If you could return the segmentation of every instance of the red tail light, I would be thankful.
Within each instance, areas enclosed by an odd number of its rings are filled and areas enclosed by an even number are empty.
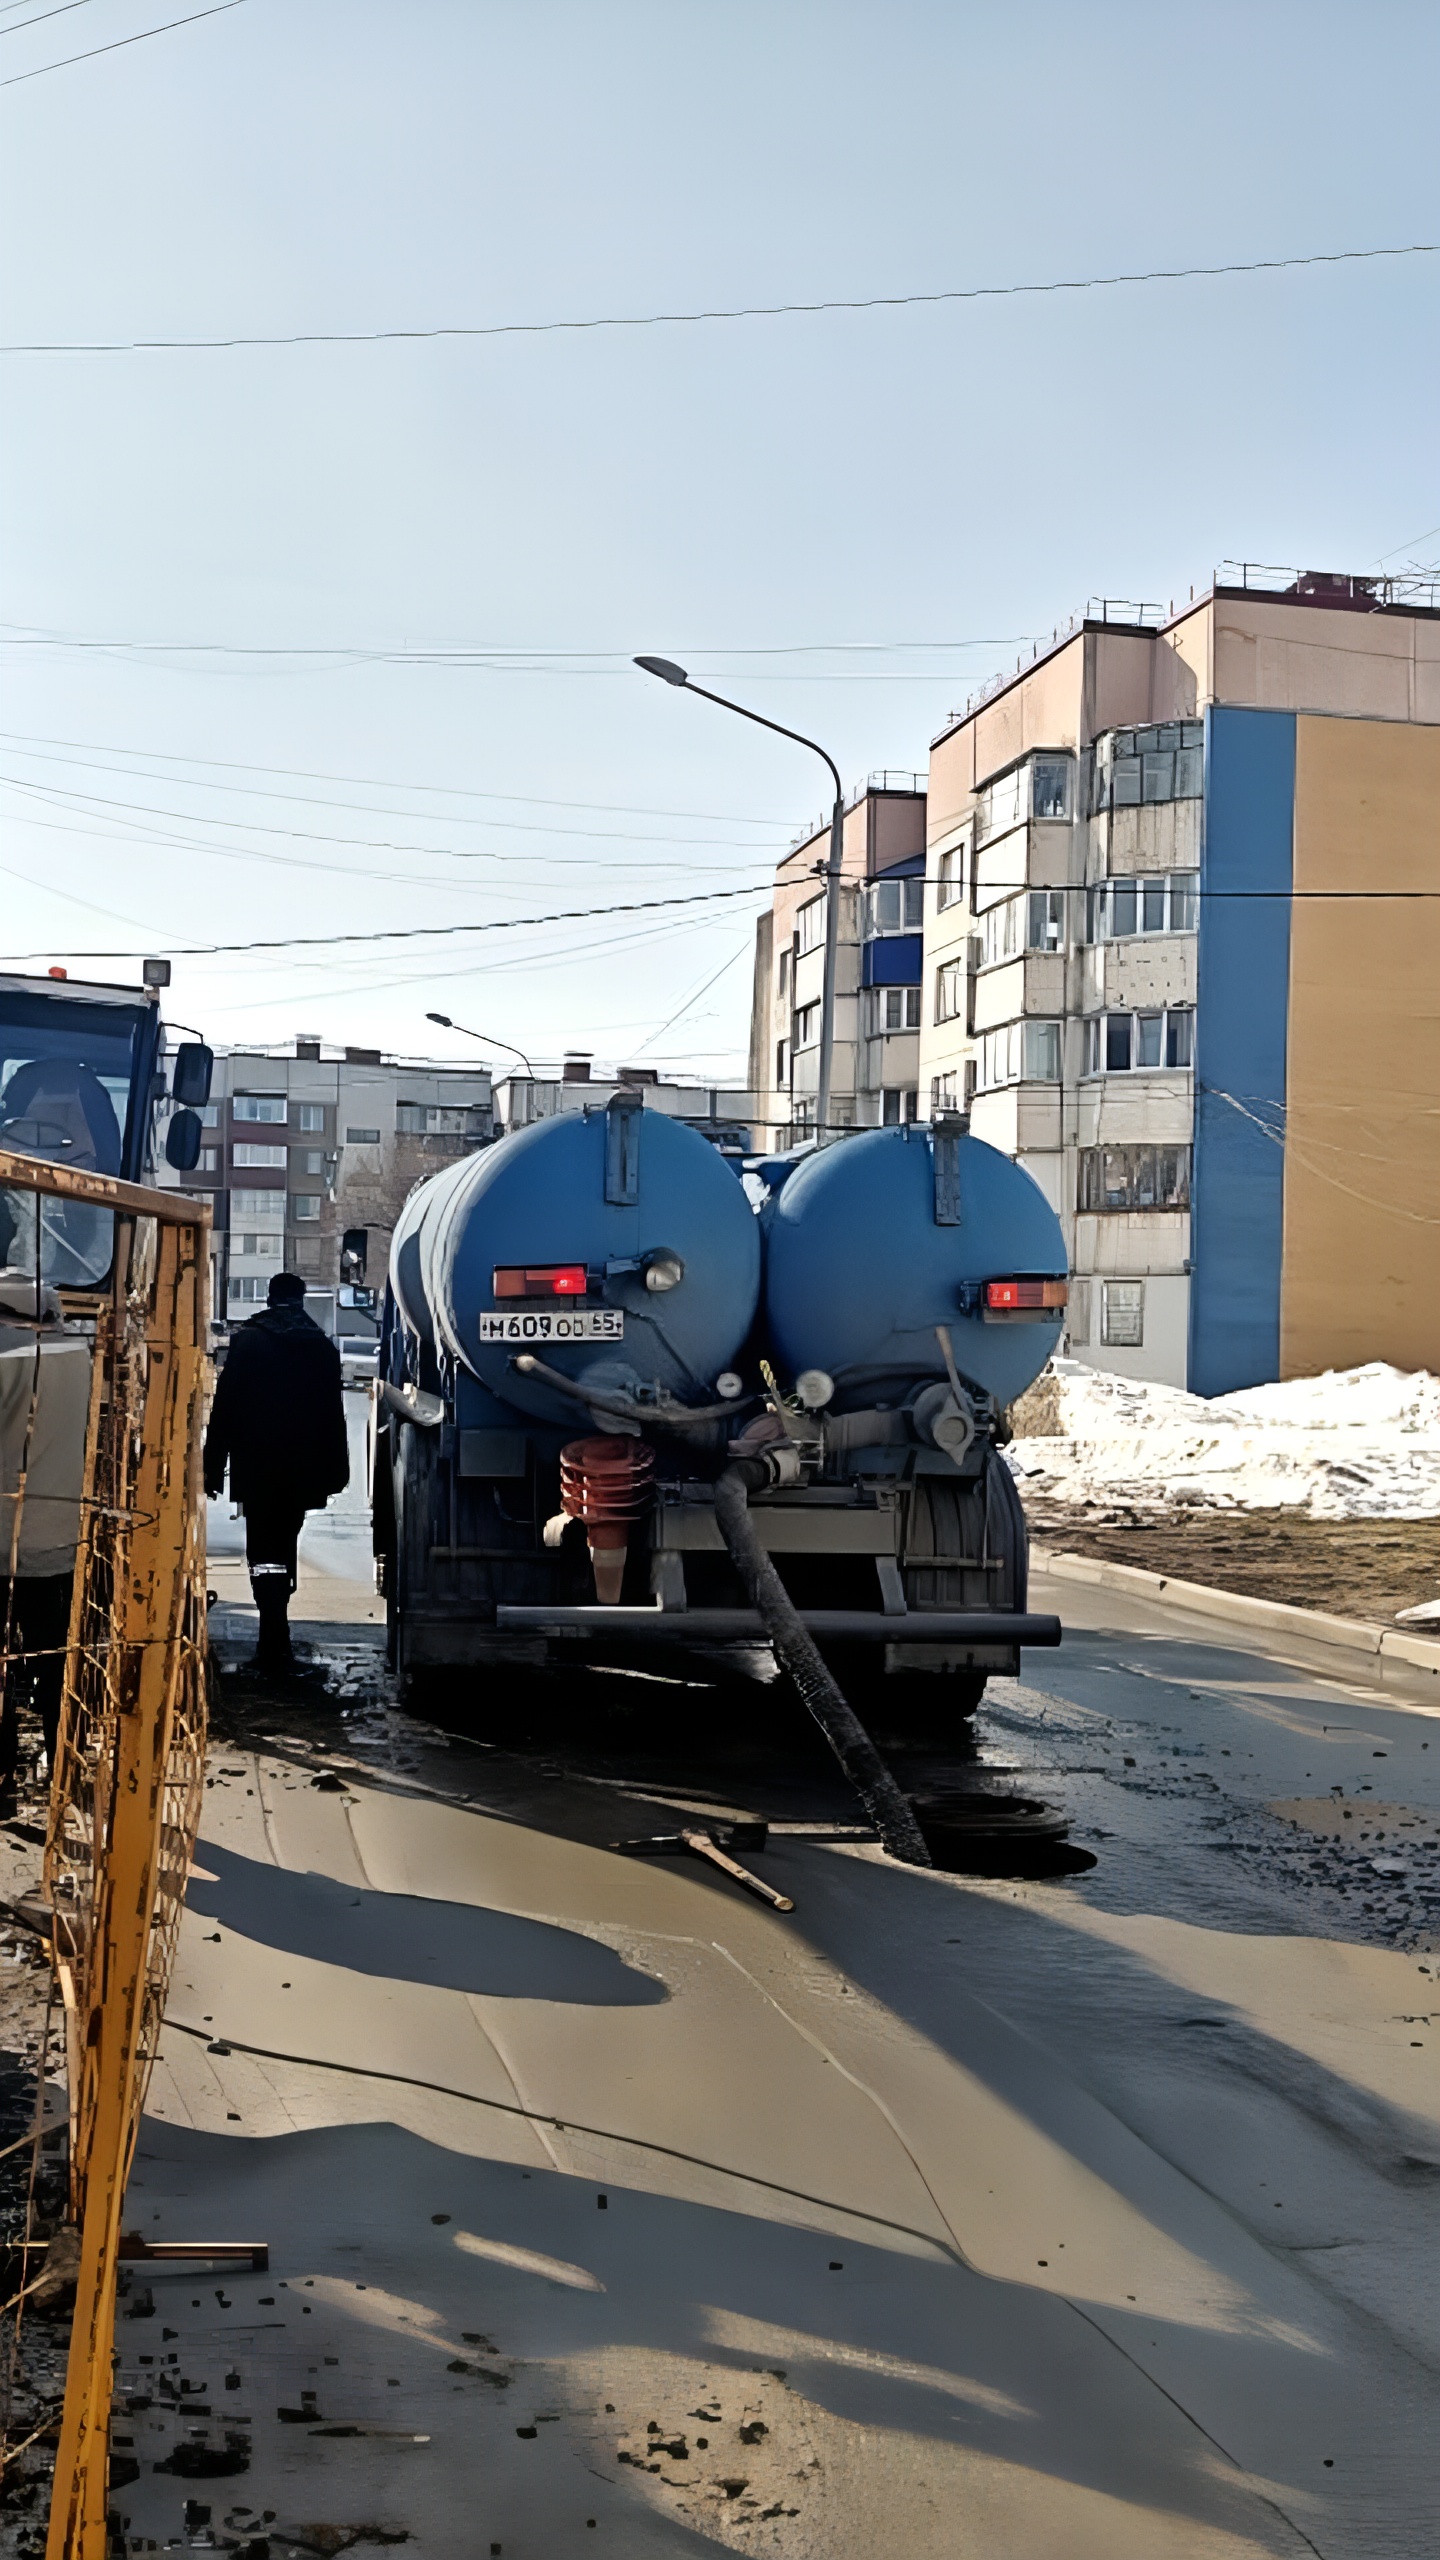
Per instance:
[[[587,1271],[584,1265],[567,1264],[544,1266],[496,1266],[491,1277],[495,1300],[539,1300],[580,1298],[587,1293]]]
[[[986,1318],[1028,1316],[1063,1310],[1068,1302],[1068,1281],[1057,1278],[1015,1278],[988,1281],[985,1285],[983,1295],[983,1312]]]

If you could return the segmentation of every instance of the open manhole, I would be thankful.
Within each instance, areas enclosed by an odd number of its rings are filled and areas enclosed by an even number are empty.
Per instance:
[[[1033,1797],[976,1790],[938,1792],[912,1798],[917,1821],[935,1867],[946,1871],[998,1877],[1037,1878],[1086,1872],[1098,1863],[1094,1855],[1068,1841],[1068,1819],[1055,1807]]]

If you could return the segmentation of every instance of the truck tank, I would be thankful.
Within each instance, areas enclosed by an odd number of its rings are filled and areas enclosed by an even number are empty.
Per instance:
[[[390,1288],[405,1323],[427,1351],[434,1351],[434,1329],[424,1284],[424,1233],[428,1220],[432,1227],[451,1191],[473,1170],[473,1158],[463,1157],[442,1172],[417,1185],[405,1201],[392,1235],[389,1265]]]
[[[943,1121],[867,1132],[805,1158],[771,1199],[765,1211],[765,1323],[778,1360],[789,1377],[820,1369],[834,1382],[834,1411],[853,1410],[949,1373],[938,1329],[946,1329],[958,1376],[1003,1409],[1038,1376],[1057,1345],[1063,1322],[1067,1262],[1060,1223],[1033,1179],[1001,1152]]]
[[[452,1667],[576,1658],[632,1665],[719,1645],[745,1663],[774,1621],[844,1674],[844,1691],[926,1692],[909,1710],[933,1723],[974,1712],[989,1673],[1016,1670],[1021,1646],[1059,1641],[1058,1622],[1028,1610],[1024,1514],[1000,1452],[1001,1406],[1038,1372],[1058,1335],[1065,1264],[1058,1225],[1028,1177],[954,1128],[869,1133],[805,1162],[776,1161],[763,1220],[727,1161],[697,1132],[622,1090],[606,1106],[518,1130],[412,1194],[395,1234],[377,1394],[373,1476],[375,1542],[393,1666],[406,1678]],[[770,1320],[759,1317],[762,1249],[770,1257]]]
[[[594,1391],[666,1390],[689,1404],[706,1403],[750,1332],[759,1296],[760,1243],[754,1212],[736,1175],[711,1144],[684,1125],[637,1103],[532,1123],[439,1177],[408,1202],[391,1248],[391,1290],[414,1333],[430,1338],[495,1397],[543,1422],[573,1425],[579,1408],[564,1392],[515,1366],[526,1352]]]

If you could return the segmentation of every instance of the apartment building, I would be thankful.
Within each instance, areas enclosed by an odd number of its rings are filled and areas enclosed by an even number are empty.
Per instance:
[[[319,1289],[353,1276],[341,1267],[342,1239],[349,1230],[364,1230],[367,1281],[383,1288],[391,1233],[405,1197],[416,1182],[491,1135],[491,1071],[385,1058],[380,1051],[351,1046],[327,1053],[320,1039],[301,1035],[288,1049],[218,1054],[199,1165],[182,1183],[213,1201],[211,1306],[215,1321],[238,1321],[264,1301],[273,1272],[288,1267]]]
[[[689,1122],[726,1153],[741,1156],[752,1151],[756,1141],[756,1095],[751,1089],[689,1083],[663,1078],[655,1067],[626,1066],[598,1071],[590,1054],[570,1053],[553,1075],[512,1072],[494,1087],[494,1112],[497,1131],[508,1131],[569,1112],[603,1109],[617,1091],[638,1089],[644,1093],[646,1107]]]
[[[923,775],[875,772],[847,800],[843,824],[835,1036],[831,1093],[832,1128],[865,1127],[915,1119],[919,1114],[919,1047],[922,996],[926,786]],[[814,1132],[828,891],[824,879],[831,853],[828,817],[801,835],[777,869],[774,903],[757,927],[749,1076],[756,1100],[757,1133],[763,1145],[783,1146]]]
[[[917,1068],[920,1110],[967,1109],[974,1132],[1023,1162],[1062,1216],[1073,1272],[1068,1348],[1099,1366],[1213,1393],[1371,1359],[1440,1369],[1440,1292],[1433,1280],[1440,1189],[1434,1114],[1440,1054],[1440,591],[1427,582],[1233,568],[1180,608],[1098,605],[947,721],[930,750]]]

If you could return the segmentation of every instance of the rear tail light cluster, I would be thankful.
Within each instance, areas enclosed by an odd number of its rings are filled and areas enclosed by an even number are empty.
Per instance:
[[[587,1292],[587,1271],[584,1265],[565,1264],[541,1266],[495,1266],[492,1276],[493,1295],[496,1301],[511,1300],[547,1301],[582,1298]]]
[[[1064,1310],[1068,1301],[1068,1282],[1063,1278],[1014,1277],[989,1281],[983,1286],[982,1311],[986,1320],[1033,1318]]]

